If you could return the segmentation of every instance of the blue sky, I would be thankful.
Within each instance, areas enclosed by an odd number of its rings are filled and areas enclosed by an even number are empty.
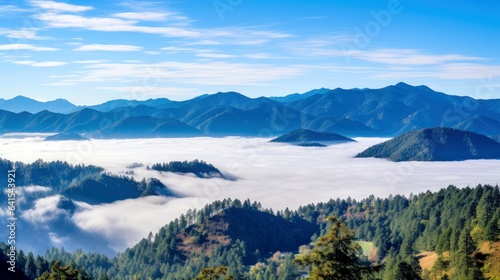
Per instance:
[[[379,88],[402,81],[416,85],[425,84],[436,90],[457,95],[467,95],[477,98],[500,98],[500,1],[479,1],[343,0],[317,1],[277,0],[181,0],[148,2],[144,1],[34,1],[1,1],[0,6],[0,80],[2,87],[0,97],[7,98],[22,95],[41,100],[64,98],[76,104],[96,104],[112,99],[143,99],[165,97],[175,100],[185,100],[201,94],[222,91],[237,91],[249,96],[279,96],[323,87],[332,88]]]

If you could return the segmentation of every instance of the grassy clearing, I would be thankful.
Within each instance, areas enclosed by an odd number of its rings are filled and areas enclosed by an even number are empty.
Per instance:
[[[373,242],[361,241],[357,241],[357,243],[361,246],[363,253],[364,256],[368,256],[370,249],[374,248],[373,247]]]

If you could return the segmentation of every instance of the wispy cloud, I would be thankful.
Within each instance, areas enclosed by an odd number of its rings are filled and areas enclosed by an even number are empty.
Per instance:
[[[22,213],[22,217],[26,220],[34,224],[42,225],[46,224],[51,221],[57,220],[63,215],[69,214],[67,211],[59,208],[57,206],[61,199],[61,195],[52,196],[43,198],[36,201],[34,207]]]
[[[195,55],[199,57],[211,58],[220,59],[231,58],[235,58],[236,56],[234,55],[221,53],[213,52],[200,52]]]
[[[43,21],[48,27],[55,28],[79,28],[97,31],[108,32],[132,32],[161,35],[175,37],[197,37],[201,35],[199,32],[183,28],[175,27],[167,27],[145,26],[137,25],[138,21],[136,20],[128,20],[110,17],[85,17],[80,15],[51,13],[45,13],[36,15],[36,19]]]
[[[415,78],[426,79],[434,79],[436,78],[444,80],[480,80],[492,78],[500,78],[500,65],[489,65],[473,63],[447,63],[449,64],[435,65],[424,68],[420,67],[390,68],[377,72],[373,71],[370,77],[374,79],[384,80],[395,79],[403,80]]]
[[[20,13],[27,12],[30,10],[28,9],[21,8],[13,5],[2,5],[4,6],[0,6],[0,14],[8,14],[10,15],[16,13]]]
[[[73,63],[82,64],[94,64],[105,63],[108,61],[106,60],[76,60],[78,61],[73,61]]]
[[[14,50],[12,51],[23,50],[42,51],[55,51],[59,50],[57,48],[47,47],[42,47],[29,44],[3,44],[5,45],[0,45],[0,51],[9,51]]]
[[[69,86],[78,85],[78,83],[64,82],[58,82],[54,83],[46,83],[42,85],[53,86],[60,87],[58,86],[64,87]]]
[[[55,61],[38,62],[34,61],[29,61],[25,60],[23,61],[12,61],[12,63],[17,64],[24,65],[28,65],[36,67],[53,67],[62,66],[67,64],[67,62]]]
[[[33,40],[40,40],[49,39],[49,37],[45,37],[39,36],[37,34],[37,30],[38,32],[39,28],[20,28],[22,29],[8,30],[0,30],[0,35],[4,35],[8,38],[18,39]]]
[[[153,97],[154,96],[162,97],[167,95],[170,96],[191,97],[195,97],[201,93],[199,89],[193,88],[167,87],[157,87],[155,86],[151,87],[145,86],[147,87],[141,86],[120,86],[116,87],[97,87],[97,89],[107,90],[112,91],[126,93],[133,93],[140,92],[145,95]]]
[[[86,70],[81,71],[81,81],[88,82],[117,81],[143,80],[148,77],[152,77],[156,80],[167,82],[172,82],[202,85],[245,85],[258,84],[283,78],[287,78],[297,76],[307,69],[301,66],[291,66],[283,67],[264,64],[252,64],[220,62],[159,62],[161,63],[143,64],[135,64],[113,63],[88,65]]]
[[[112,14],[108,16],[86,16],[77,14],[60,13],[48,10],[47,12],[36,14],[35,18],[43,22],[50,28],[77,28],[96,31],[107,32],[130,32],[159,35],[163,36],[189,39],[193,39],[189,44],[198,45],[218,45],[222,44],[241,45],[259,45],[270,41],[290,38],[294,36],[287,33],[265,30],[261,30],[255,27],[196,28],[191,26],[191,19],[175,12],[125,12]],[[149,26],[140,23],[144,21],[168,21],[169,26]]]
[[[83,12],[88,11],[93,9],[93,7],[89,6],[85,6],[69,4],[60,2],[52,1],[30,1],[31,4],[36,7],[47,10],[58,12]]]
[[[67,62],[53,61],[49,61],[45,62],[38,62],[31,64],[31,66],[40,67],[53,67],[62,66],[67,64]]]
[[[177,13],[161,12],[125,12],[121,13],[116,13],[112,15],[115,17],[132,20],[149,21],[156,21],[177,20],[186,20],[189,18],[182,16],[178,15]]]
[[[348,54],[355,58],[371,62],[398,65],[430,65],[441,64],[450,62],[465,61],[474,61],[483,60],[483,58],[466,56],[457,54],[434,54],[424,53],[418,50],[408,49],[381,49],[383,50],[363,51],[352,51]]]
[[[84,45],[74,49],[74,51],[107,51],[122,52],[139,51],[143,48],[142,47],[130,45],[108,45],[96,44],[93,44],[89,45]]]

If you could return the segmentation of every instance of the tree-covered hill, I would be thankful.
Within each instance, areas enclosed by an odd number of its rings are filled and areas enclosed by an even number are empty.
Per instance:
[[[162,194],[163,195],[175,197],[177,196],[172,192],[162,183],[157,179],[154,178],[144,179],[142,181],[138,182],[131,178],[124,176],[116,176],[105,174],[100,174],[99,176],[86,178],[79,182],[71,185],[60,193],[64,196],[71,199],[85,202],[91,204],[111,203],[116,201],[141,197],[141,196],[156,195]]]
[[[472,159],[500,159],[500,143],[497,142],[486,136],[472,132],[442,127],[437,127],[412,131],[401,135],[382,143],[373,146],[358,154],[356,157],[367,157],[386,158],[395,161],[452,161]]]
[[[42,160],[38,160],[32,163],[14,162],[0,158],[0,172],[7,174],[8,170],[16,169],[16,185],[20,187],[25,186],[41,186],[50,188],[50,194],[60,194],[72,199],[83,201],[91,204],[108,203],[120,200],[150,195],[156,195],[177,196],[162,183],[158,179],[150,178],[137,181],[131,177],[115,175],[110,173],[104,173],[104,168],[91,165],[74,165],[61,161],[57,161],[47,162]]]
[[[285,210],[276,212],[262,209],[259,203],[227,199],[210,204],[199,210],[190,210],[185,214],[112,259],[99,255],[53,249],[43,257],[32,257],[36,267],[47,267],[60,259],[65,265],[70,264],[94,279],[193,279],[204,268],[227,266],[227,273],[238,279],[281,280],[298,279],[307,271],[307,267],[298,267],[293,260],[307,254],[312,250],[317,253],[322,248],[312,248],[322,243],[310,244],[318,237],[328,233],[332,224],[327,217],[334,216],[344,221],[348,228],[355,230],[355,239],[371,242],[375,248],[378,259],[375,264],[371,264],[362,256],[358,256],[365,261],[364,267],[383,264],[378,270],[373,270],[369,279],[457,279],[485,279],[484,275],[495,275],[499,256],[486,247],[500,240],[500,187],[478,185],[474,188],[467,187],[461,189],[451,186],[436,192],[426,192],[408,197],[397,195],[386,198],[369,197],[359,201],[351,199],[332,199],[326,202],[302,206],[296,211]],[[421,252],[436,252],[439,260],[434,260],[430,270],[422,270],[416,257]]]
[[[349,138],[338,134],[325,132],[317,132],[312,130],[306,129],[299,129],[287,133],[281,136],[274,139],[270,140],[270,142],[286,143],[297,144],[310,144],[314,143],[325,144],[341,143],[350,142],[354,142],[355,140]]]
[[[220,178],[224,178],[224,176],[219,169],[208,163],[202,160],[196,160],[190,161],[173,161],[166,163],[159,163],[151,165],[151,169],[162,172],[170,172],[184,174],[192,173],[193,174],[200,178],[214,178],[212,177]]]
[[[200,236],[185,249],[190,247],[196,251],[197,248],[203,249],[206,244],[203,241],[215,242],[215,244],[222,244],[237,240],[245,242],[247,251],[252,253],[257,250],[262,254],[269,254],[278,251],[292,251],[297,250],[298,246],[308,243],[311,236],[319,230],[318,226],[304,220],[297,219],[295,222],[287,221],[280,217],[264,212],[253,209],[233,207],[226,209],[210,218],[205,223],[192,225],[182,232],[180,236],[182,240],[187,240],[186,243],[190,243],[189,239],[193,238],[193,233],[197,232],[201,232]]]
[[[61,161],[57,161],[47,162],[42,160],[38,160],[32,163],[15,162],[0,158],[0,172],[6,175],[8,170],[11,170],[15,167],[18,172],[16,172],[16,182],[17,186],[27,186],[32,185],[49,187],[56,193],[63,191],[65,188],[73,183],[88,177],[95,177],[105,170],[101,167],[90,165],[74,165]]]
[[[87,138],[83,137],[80,135],[76,133],[57,133],[59,134],[52,135],[45,138],[44,141],[68,141],[70,140],[77,141],[90,140]]]

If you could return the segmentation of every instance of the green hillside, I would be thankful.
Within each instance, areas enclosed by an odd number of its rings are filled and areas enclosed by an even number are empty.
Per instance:
[[[500,143],[497,142],[486,136],[472,132],[442,127],[432,128],[417,130],[406,133],[387,141],[373,146],[358,154],[356,157],[367,157],[386,158],[395,161],[454,161],[472,159],[500,159]]]

